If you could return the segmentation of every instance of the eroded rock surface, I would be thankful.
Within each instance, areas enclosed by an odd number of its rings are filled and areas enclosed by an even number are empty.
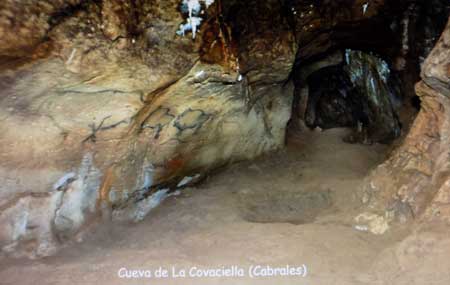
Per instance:
[[[450,24],[448,24],[438,43],[424,63],[422,75],[422,81],[416,85],[416,91],[421,100],[422,107],[408,135],[401,146],[396,150],[386,162],[381,165],[368,177],[364,189],[363,200],[373,209],[378,211],[389,221],[407,221],[413,218],[424,220],[442,220],[448,223],[450,198],[449,194],[450,178],[449,142],[450,112],[450,60],[449,48],[450,44]]]
[[[207,171],[234,160],[250,159],[283,146],[287,121],[290,117],[293,85],[286,82],[295,54],[292,44],[284,44],[281,38],[290,38],[288,29],[278,34],[273,50],[259,49],[272,59],[283,56],[284,60],[274,63],[268,58],[260,58],[260,64],[271,65],[267,70],[257,69],[244,76],[239,68],[236,48],[232,47],[232,35],[227,33],[226,24],[218,22],[216,6],[209,8],[210,21],[204,25],[197,41],[175,35],[184,16],[178,11],[179,1],[65,1],[30,3],[22,6],[6,0],[0,14],[3,20],[0,26],[2,38],[0,52],[2,56],[0,125],[1,137],[0,245],[3,252],[39,256],[52,255],[64,242],[83,239],[83,234],[103,218],[111,217],[137,221],[174,190],[201,178]],[[22,13],[15,23],[11,19],[11,14]],[[272,40],[271,35],[260,38],[265,41]]]

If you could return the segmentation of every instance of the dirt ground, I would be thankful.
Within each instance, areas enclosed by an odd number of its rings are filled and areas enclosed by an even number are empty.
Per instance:
[[[360,209],[356,191],[365,175],[385,158],[387,147],[379,145],[370,146],[347,144],[341,141],[348,131],[343,128],[292,136],[286,149],[251,162],[242,162],[223,168],[197,187],[183,189],[180,195],[169,197],[141,223],[105,225],[80,243],[65,248],[55,256],[38,260],[0,259],[0,284],[196,284],[293,284],[297,285],[396,284],[450,284],[450,231],[441,225],[400,225],[380,236],[355,230],[353,219]],[[213,278],[188,277],[192,267],[203,269],[220,268],[235,266],[243,270],[244,276]],[[302,276],[249,276],[249,267],[256,274],[262,275],[264,266],[276,268],[289,266],[303,270]],[[133,278],[120,278],[118,275],[131,270],[150,273],[153,277]],[[168,270],[168,277],[156,279],[155,274],[160,267]],[[180,277],[182,269],[186,270],[186,277]]]

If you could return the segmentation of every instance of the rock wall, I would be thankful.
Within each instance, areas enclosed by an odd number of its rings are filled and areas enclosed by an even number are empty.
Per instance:
[[[83,239],[83,235],[104,219],[132,220],[139,221],[162,200],[189,183],[198,180],[210,170],[233,161],[252,158],[283,146],[286,125],[291,113],[293,65],[311,64],[320,56],[343,46],[372,48],[376,51],[392,52],[391,42],[386,40],[396,33],[385,20],[404,8],[406,1],[379,1],[363,10],[364,1],[257,1],[218,0],[202,13],[203,22],[195,40],[176,34],[185,19],[177,0],[59,0],[27,1],[19,4],[14,0],[4,0],[0,5],[0,179],[0,246],[2,253],[25,254],[32,257],[50,255],[69,241]],[[374,30],[377,38],[366,32]],[[430,78],[440,78],[431,73]]]
[[[448,223],[450,211],[450,159],[449,155],[450,135],[450,22],[449,22],[438,43],[424,63],[421,76],[423,80],[416,85],[416,91],[421,101],[421,109],[401,147],[397,148],[387,161],[381,165],[368,177],[363,190],[363,201],[374,211],[387,222],[404,222],[414,218],[418,220],[442,220]]]
[[[0,90],[0,223],[0,247],[3,253],[18,255],[25,254],[32,257],[50,255],[69,241],[82,240],[84,234],[104,219],[139,221],[166,196],[205,175],[209,170],[236,160],[249,159],[284,146],[286,124],[290,117],[293,86],[286,82],[295,53],[292,44],[285,44],[290,38],[288,30],[278,33],[279,38],[261,37],[261,41],[272,41],[274,49],[260,49],[264,56],[259,63],[271,67],[243,74],[239,67],[237,44],[218,15],[219,6],[212,6],[206,12],[208,18],[196,40],[175,34],[185,17],[179,10],[179,1],[156,0],[146,1],[33,1],[20,6],[14,1],[4,1],[0,14]],[[281,54],[285,60],[271,62]]]

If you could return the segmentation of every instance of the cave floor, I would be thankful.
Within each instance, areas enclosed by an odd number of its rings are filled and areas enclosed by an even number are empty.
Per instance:
[[[106,225],[86,238],[84,242],[66,248],[53,257],[37,260],[0,260],[0,284],[241,284],[449,284],[448,261],[445,252],[450,253],[450,239],[445,231],[422,229],[413,231],[402,225],[379,236],[355,230],[352,222],[359,209],[356,189],[370,170],[382,161],[387,150],[385,146],[377,145],[370,146],[346,144],[341,139],[348,131],[344,129],[335,129],[322,132],[313,132],[291,136],[285,149],[250,162],[237,163],[219,171],[197,187],[184,189],[180,195],[170,197],[141,223]],[[269,265],[274,267],[306,265],[309,274],[305,277],[250,278],[246,271],[246,277],[197,279],[193,278],[137,279],[122,279],[117,276],[119,268],[154,270],[161,266],[166,268],[187,269],[192,267],[211,268],[236,265],[245,269],[256,264]]]

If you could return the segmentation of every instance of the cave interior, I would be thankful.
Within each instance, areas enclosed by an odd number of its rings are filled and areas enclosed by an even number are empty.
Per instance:
[[[298,260],[299,253],[288,248],[298,248],[315,265],[322,265],[331,256],[324,269],[331,277],[340,258],[347,252],[338,284],[388,284],[386,280],[397,280],[393,284],[419,284],[432,274],[433,258],[449,259],[443,252],[450,249],[448,240],[437,242],[450,223],[450,163],[447,155],[450,144],[450,5],[448,0],[87,0],[59,0],[26,1],[4,0],[0,7],[0,264],[6,264],[0,272],[13,285],[49,278],[56,283],[65,282],[68,271],[91,281],[97,278],[94,271],[86,273],[83,259],[90,258],[103,266],[102,282],[124,284],[104,272],[117,265],[113,259],[154,267],[160,262],[188,264],[187,255],[200,262],[226,264],[246,259],[269,264],[271,260],[255,253],[263,247],[282,248],[273,258],[278,262]],[[419,264],[424,272],[411,267],[417,260],[407,252],[430,252]],[[23,257],[37,260],[24,262],[32,274],[28,278],[17,274]],[[63,273],[54,275],[40,260],[41,256]],[[343,246],[330,253],[326,237]],[[437,222],[445,224],[437,231],[428,231],[428,226]],[[204,245],[213,251],[210,256],[198,255]],[[349,277],[354,267],[361,271],[358,280]],[[444,270],[432,278],[450,281]],[[322,276],[312,277],[319,284],[331,284]],[[218,243],[227,244],[214,251]],[[112,260],[100,259],[113,254]],[[298,246],[299,236],[305,242]],[[415,277],[418,283],[407,283]]]

